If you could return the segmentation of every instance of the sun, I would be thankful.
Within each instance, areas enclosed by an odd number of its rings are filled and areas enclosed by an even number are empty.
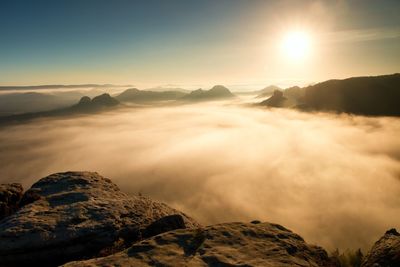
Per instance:
[[[294,31],[286,34],[283,39],[281,44],[282,52],[286,58],[287,57],[289,60],[296,61],[300,61],[308,57],[311,49],[311,40],[309,34],[303,31]]]

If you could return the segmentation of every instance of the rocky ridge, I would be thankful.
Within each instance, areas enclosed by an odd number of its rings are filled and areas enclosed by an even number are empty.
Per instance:
[[[28,264],[33,261],[42,266],[48,265],[52,266],[74,260],[106,255],[121,250],[135,242],[142,239],[142,232],[150,233],[145,229],[167,215],[180,215],[182,222],[177,227],[199,227],[198,223],[184,214],[166,205],[141,196],[129,196],[124,193],[110,180],[92,172],[68,172],[54,174],[39,180],[24,195],[21,201],[24,205],[15,213],[0,221],[0,257],[4,266],[19,266]],[[153,230],[153,234],[158,232]]]
[[[340,262],[329,256],[323,248],[306,243],[302,237],[280,225],[271,223],[255,221],[248,223],[232,222],[203,227],[190,217],[164,204],[142,196],[130,196],[124,193],[110,180],[92,172],[66,172],[51,175],[41,179],[23,194],[22,186],[18,184],[0,185],[0,262],[0,266],[24,266],[33,264],[40,266],[102,266],[266,266],[313,266],[340,267]],[[381,239],[377,241],[363,260],[362,267],[385,267],[400,266],[400,234],[394,229],[390,229]]]
[[[391,267],[400,266],[400,233],[397,232],[396,229],[390,229],[375,243],[369,252],[364,259],[363,264],[362,262],[362,267]]]
[[[324,249],[319,247],[307,244],[301,237],[280,225],[268,223],[238,223],[219,224],[197,229],[186,229],[172,231],[158,235],[135,244],[128,249],[110,256],[96,259],[67,263],[64,267],[93,266],[218,266],[279,266],[283,267],[296,266],[316,266],[334,266]]]

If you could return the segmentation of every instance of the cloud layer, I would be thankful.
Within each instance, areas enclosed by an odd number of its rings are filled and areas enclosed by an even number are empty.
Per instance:
[[[186,212],[205,224],[229,221],[248,221],[256,219],[279,223],[299,233],[309,242],[316,243],[330,249],[337,248],[367,248],[390,227],[400,227],[400,138],[400,120],[393,118],[371,118],[355,116],[299,113],[295,111],[258,109],[223,103],[212,103],[183,106],[148,108],[133,108],[95,115],[76,118],[36,121],[32,123],[0,129],[0,182],[22,182],[27,188],[36,180],[51,173],[70,170],[84,170],[95,171],[112,179],[126,192],[134,194],[140,193],[165,202]]]

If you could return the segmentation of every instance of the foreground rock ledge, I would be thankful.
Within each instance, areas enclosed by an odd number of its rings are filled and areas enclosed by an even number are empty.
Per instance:
[[[400,266],[400,233],[397,232],[396,229],[390,229],[374,244],[372,248],[366,256],[362,264],[362,267],[395,267]]]
[[[67,263],[64,267],[92,266],[243,266],[278,266],[282,267],[289,266],[334,266],[327,254],[322,248],[308,244],[298,235],[277,224],[254,222],[256,223],[227,223],[210,226],[204,228],[175,230],[152,237],[135,244],[128,249],[107,257]]]
[[[5,218],[0,221],[0,252],[1,266],[27,266],[33,263],[37,266],[53,266],[73,260],[86,259],[98,256],[105,256],[128,247],[134,242],[142,239],[142,232],[147,236],[176,228],[188,228],[199,227],[198,223],[184,214],[162,203],[156,202],[142,196],[129,196],[124,193],[114,184],[110,180],[92,172],[66,172],[51,175],[40,180],[31,187],[24,195],[21,201],[24,205],[17,212]],[[162,218],[169,215],[176,215],[171,217]]]

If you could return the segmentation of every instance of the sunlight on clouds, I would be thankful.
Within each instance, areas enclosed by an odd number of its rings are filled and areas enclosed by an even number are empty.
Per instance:
[[[282,47],[282,52],[289,60],[296,61],[300,61],[304,59],[308,56],[312,49],[311,44],[310,36],[305,32],[303,31],[293,31],[295,32],[290,32],[286,34],[283,40],[281,45]]]

